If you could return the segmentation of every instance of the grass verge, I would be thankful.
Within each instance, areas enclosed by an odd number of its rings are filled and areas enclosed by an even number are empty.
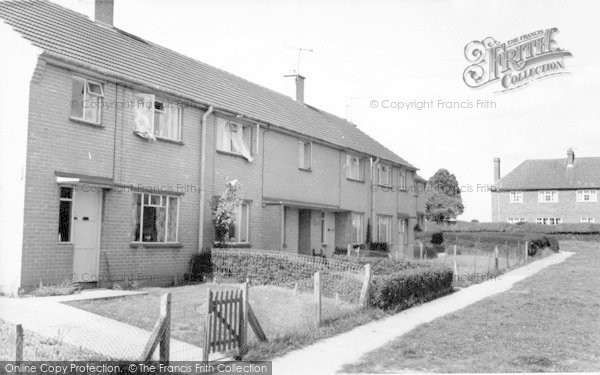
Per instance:
[[[380,349],[367,354],[358,362],[343,368],[345,372],[457,372],[596,372],[600,370],[600,326],[597,321],[600,308],[600,269],[599,244],[586,242],[561,242],[561,250],[577,252],[564,263],[548,268],[533,276],[516,284],[511,290],[420,326]]]
[[[67,344],[63,343],[60,337],[47,338],[27,330],[25,326],[24,336],[23,355],[25,361],[104,361],[109,359],[99,354]],[[0,361],[15,361],[15,326],[0,319]]]

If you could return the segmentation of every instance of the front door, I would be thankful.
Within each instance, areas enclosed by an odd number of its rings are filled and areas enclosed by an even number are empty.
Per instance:
[[[99,245],[102,199],[102,192],[86,192],[79,190],[74,191],[73,206],[73,229],[72,240],[74,247],[73,274],[72,281],[77,282],[93,282],[98,280]]]
[[[399,230],[399,247],[398,245],[399,254],[410,255],[407,253],[408,237],[408,219],[406,218],[399,218],[398,222]]]
[[[311,210],[299,210],[299,218],[298,225],[299,223],[298,234],[298,252],[301,254],[310,255],[312,254],[311,247]]]

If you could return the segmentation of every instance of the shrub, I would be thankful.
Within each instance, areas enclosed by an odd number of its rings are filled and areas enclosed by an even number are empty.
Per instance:
[[[399,311],[417,303],[425,302],[451,292],[453,279],[453,273],[451,269],[446,266],[438,264],[429,264],[407,269],[389,274],[374,277],[371,284],[371,290],[370,301],[373,306],[382,309]]]
[[[436,233],[432,233],[431,239],[431,243],[439,245],[439,244],[443,244],[444,240],[443,232],[434,232]]]
[[[534,256],[538,250],[542,250],[546,248],[551,250],[555,252],[559,252],[559,244],[557,239],[553,237],[547,236],[533,236],[528,239],[529,242],[527,251],[529,256]]]
[[[387,253],[388,249],[388,244],[385,242],[372,242],[370,245],[369,249],[371,250],[386,251]]]

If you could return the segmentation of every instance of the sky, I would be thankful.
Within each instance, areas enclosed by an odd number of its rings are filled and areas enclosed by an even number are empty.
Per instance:
[[[573,148],[577,157],[600,156],[597,145],[600,138],[600,49],[596,48],[600,35],[597,25],[600,2],[582,1],[522,0],[518,1],[436,0],[401,1],[281,0],[277,1],[207,0],[115,0],[115,26],[153,42],[227,71],[291,97],[295,96],[294,80],[283,76],[299,71],[306,79],[305,102],[351,120],[362,130],[418,168],[421,176],[427,179],[442,167],[456,175],[461,188],[465,211],[460,220],[491,221],[491,197],[486,188],[493,182],[493,157],[500,157],[502,174],[508,173],[526,159],[545,158],[566,158],[567,148]],[[492,37],[503,42],[537,30],[554,27],[560,29],[555,39],[559,47],[570,51],[574,56],[565,60],[567,74],[539,80],[520,90],[498,93],[499,85],[475,89],[463,83],[463,72],[469,64],[464,55],[465,46],[472,41]],[[422,110],[382,108],[392,102],[432,101],[434,106]],[[63,5],[83,9],[82,0],[55,0]],[[477,100],[493,102],[492,108],[476,108]],[[462,108],[454,103],[473,102],[474,108]],[[301,53],[298,65],[298,48],[313,50]]]

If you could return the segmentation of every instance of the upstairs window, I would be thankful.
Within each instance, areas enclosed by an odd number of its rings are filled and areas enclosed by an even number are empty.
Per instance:
[[[406,171],[402,169],[400,170],[399,179],[399,188],[403,190],[405,190],[407,189],[406,178]]]
[[[346,177],[353,180],[362,181],[364,180],[361,157],[348,154],[347,157],[347,164]]]
[[[170,104],[164,101],[158,101],[154,100],[154,117],[153,121],[154,127],[154,135],[162,138],[179,141],[181,140],[181,133],[182,111],[181,107],[173,104]]]
[[[135,111],[134,113],[135,133],[144,138],[154,140],[158,137],[171,140],[181,141],[182,108],[163,100],[157,100],[155,95],[138,93],[136,96]]]
[[[101,120],[101,112],[104,94],[102,84],[92,81],[77,77],[74,77],[72,84],[71,113],[72,118],[96,124],[100,124]]]
[[[523,203],[523,192],[519,191],[512,191],[514,192],[510,192],[509,198],[509,202],[512,203]]]
[[[251,141],[251,127],[239,124],[222,119],[217,119],[217,150],[237,154],[242,156],[250,162],[253,162],[253,158],[250,151]]]
[[[558,191],[541,191],[539,192],[538,193],[538,202],[541,203],[551,203],[558,202]]]
[[[379,185],[390,186],[391,186],[391,167],[387,165],[379,164],[378,165],[378,181]]]
[[[312,142],[307,142],[299,141],[298,148],[299,146],[299,168],[305,170],[311,170],[312,164]]]
[[[141,193],[135,193],[133,205],[134,216],[133,231],[133,242],[173,243],[178,241],[179,197],[175,196],[157,194]]]
[[[597,196],[597,190],[578,190],[576,193],[576,201],[579,202],[596,202],[598,201]]]

